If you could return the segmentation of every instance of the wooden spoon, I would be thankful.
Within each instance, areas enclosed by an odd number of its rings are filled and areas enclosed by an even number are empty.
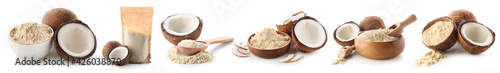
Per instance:
[[[392,36],[398,37],[401,36],[401,32],[402,33],[404,28],[408,25],[416,21],[417,19],[415,15],[413,14],[411,15],[406,19],[403,21],[399,23],[393,24],[398,26],[392,31],[392,32],[387,35]]]
[[[234,38],[225,36],[226,37],[220,37],[206,40],[202,41],[198,41],[196,42],[201,42],[206,44],[205,47],[197,48],[191,48],[179,46],[177,46],[179,51],[182,53],[192,55],[198,53],[198,52],[206,50],[207,48],[210,44],[219,43],[223,43],[233,41]]]
[[[340,50],[345,50],[347,51],[340,51],[338,55],[339,58],[345,58],[349,56],[350,56],[353,51],[354,49],[355,51],[355,49],[354,45],[350,46],[346,46],[342,47],[342,49]]]

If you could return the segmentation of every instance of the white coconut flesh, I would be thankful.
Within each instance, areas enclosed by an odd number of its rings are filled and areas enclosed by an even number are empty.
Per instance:
[[[306,15],[304,13],[300,13],[302,14],[299,14],[295,16],[290,17],[282,21],[281,24],[277,24],[279,25],[283,25],[289,23],[289,22],[298,20]]]
[[[471,23],[473,22],[469,23],[463,24],[460,30],[461,30],[461,35],[462,33],[466,40],[471,41],[471,43],[480,46],[485,46],[491,44],[493,40],[493,36],[489,30],[489,29],[477,23]]]
[[[179,35],[185,35],[189,34],[197,29],[200,23],[198,17],[194,15],[186,14],[177,14],[179,15],[175,15],[168,18],[163,22],[165,24],[163,24],[166,31],[172,34]]]
[[[57,36],[58,42],[63,51],[70,55],[74,57],[82,57],[86,56],[91,53],[94,48],[95,44],[95,39],[90,29],[85,26],[81,24],[75,23],[69,23],[60,28]]]
[[[350,23],[346,24],[345,24],[339,27],[335,33],[336,36],[335,37],[340,41],[350,41],[354,39],[357,33],[358,34],[360,31],[360,29],[356,24]]]
[[[126,47],[120,46],[121,47],[117,47],[110,52],[109,54],[109,58],[119,59],[124,60],[128,54],[128,49]]]
[[[298,40],[306,46],[311,47],[319,47],[323,44],[325,43],[326,39],[326,34],[321,24],[318,22],[311,19],[305,19],[301,20],[295,25],[294,30],[295,35]]]

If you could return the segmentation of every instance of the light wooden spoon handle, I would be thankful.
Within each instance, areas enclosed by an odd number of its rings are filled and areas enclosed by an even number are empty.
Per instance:
[[[404,28],[408,25],[416,21],[417,19],[415,15],[413,14],[411,15],[406,19],[403,21],[399,23],[394,24],[398,26],[390,33],[387,35],[394,36],[400,36],[403,31]]]
[[[206,40],[202,41],[208,44],[206,45],[211,44],[218,43],[222,43],[229,42],[234,40],[234,38],[226,36],[222,37],[219,37],[211,39]]]

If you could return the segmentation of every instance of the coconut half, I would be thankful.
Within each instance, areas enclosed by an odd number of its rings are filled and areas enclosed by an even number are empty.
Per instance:
[[[305,16],[308,16],[302,11],[300,11],[294,14],[290,17],[282,21],[277,23],[276,26],[278,30],[279,31],[284,32],[290,35],[292,31],[291,31],[296,22],[301,18]]]
[[[108,60],[112,62],[115,65],[121,66],[129,62],[130,54],[129,50],[127,46],[118,46],[120,47],[116,47],[112,49],[111,50],[109,53],[108,58],[109,58]]]
[[[347,22],[341,25],[337,28],[336,29],[334,32],[333,37],[334,35],[334,39],[339,45],[346,46],[354,45],[354,40],[356,36],[361,30],[357,23],[353,22],[354,21],[351,21]]]
[[[203,24],[201,19],[197,16],[189,14],[176,14],[169,16],[161,23],[161,27],[164,37],[171,43],[175,45],[176,45],[181,41],[187,39],[196,40],[199,36],[201,34],[202,26]]]
[[[298,20],[298,21],[295,25],[292,30],[292,39],[296,46],[298,50],[305,52],[313,52],[321,48],[326,44],[327,38],[327,34],[325,28],[323,27],[321,23],[320,23],[315,19],[311,17],[307,16],[306,16],[302,18]]]
[[[430,44],[426,45],[425,42],[433,41],[437,41],[435,40],[426,40],[422,39],[424,45],[430,49],[436,50],[443,51],[450,49],[451,47],[455,45],[456,42],[458,37],[457,34],[457,29],[458,27],[451,18],[444,16],[446,17],[441,17],[434,20],[430,22],[426,25],[422,31],[422,34],[425,34],[425,31],[436,23],[436,22],[441,21],[447,21],[452,23],[453,27],[447,29],[451,29],[451,32],[447,35],[446,39],[445,39],[441,41],[437,44]],[[437,36],[422,35],[422,38],[427,37],[435,37]],[[432,33],[438,34],[438,32],[429,32]],[[444,27],[440,27],[441,29]]]
[[[78,20],[68,22],[64,23],[56,33],[55,42],[55,48],[59,56],[63,57],[67,60],[80,59],[84,59],[88,58],[93,55],[96,49],[96,39],[94,34],[90,28],[89,29],[88,25]]]
[[[459,27],[458,31],[459,39],[460,43],[464,49],[468,52],[472,54],[478,54],[483,52],[487,50],[494,43],[495,39],[495,34],[492,30],[480,23],[474,21],[471,21],[467,22],[463,22]]]
[[[361,29],[361,31],[371,30],[376,29],[385,29],[385,24],[381,18],[377,16],[370,16],[366,17],[361,21],[359,25]]]

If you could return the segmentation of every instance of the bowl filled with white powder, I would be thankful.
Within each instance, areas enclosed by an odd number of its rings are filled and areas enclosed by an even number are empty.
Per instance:
[[[36,60],[43,59],[48,53],[49,52],[52,45],[52,38],[54,34],[54,31],[50,26],[36,23],[34,22],[27,22],[29,23],[24,23],[12,29],[9,34],[9,42],[11,47],[18,58],[24,59],[24,58],[28,59],[32,59]]]

